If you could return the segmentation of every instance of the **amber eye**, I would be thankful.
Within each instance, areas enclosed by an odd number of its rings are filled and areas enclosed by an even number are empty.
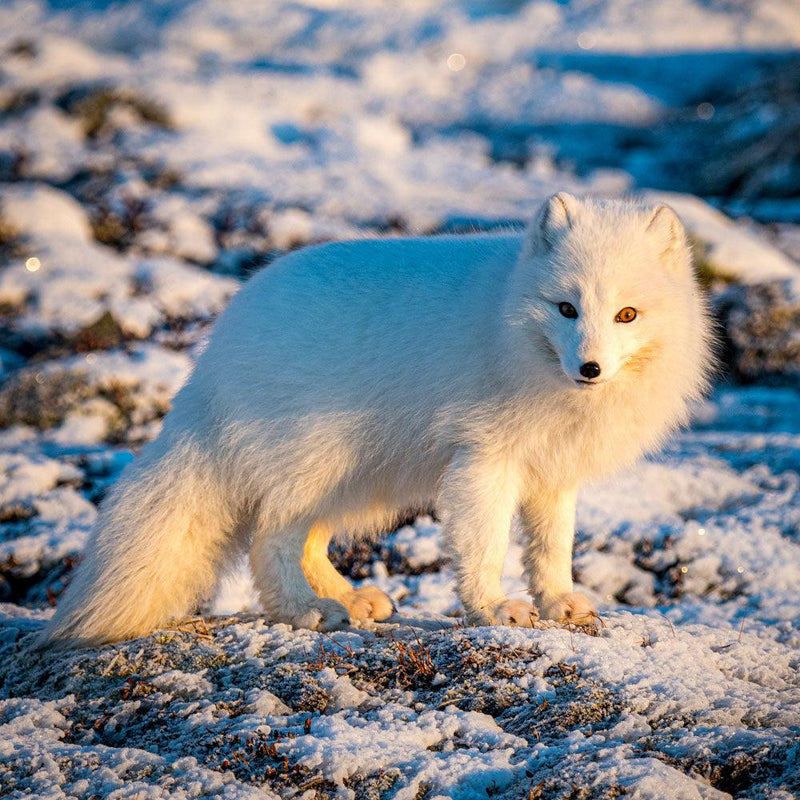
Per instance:
[[[623,323],[629,323],[636,319],[637,313],[636,309],[630,307],[626,307],[619,311],[615,319],[615,321]]]
[[[567,302],[562,302],[558,304],[558,308],[561,315],[567,318],[573,319],[578,317],[578,313],[574,306]]]

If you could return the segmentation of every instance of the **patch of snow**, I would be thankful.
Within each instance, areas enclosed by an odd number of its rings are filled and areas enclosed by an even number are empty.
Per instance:
[[[238,282],[228,278],[221,277],[195,267],[170,258],[163,257],[147,259],[141,262],[136,273],[138,282],[146,286],[149,297],[166,315],[173,317],[207,317],[220,312],[239,286]]]
[[[17,231],[33,237],[59,237],[74,238],[87,243],[93,238],[91,226],[84,208],[70,195],[46,185],[37,183],[15,184],[4,189],[2,196],[2,216]]]

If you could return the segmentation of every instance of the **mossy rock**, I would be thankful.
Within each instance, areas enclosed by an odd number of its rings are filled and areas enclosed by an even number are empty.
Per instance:
[[[743,287],[732,287],[717,301],[717,311],[723,331],[725,348],[724,357],[732,379],[747,384],[757,382],[796,386],[800,385],[800,299],[790,281],[776,281]]]

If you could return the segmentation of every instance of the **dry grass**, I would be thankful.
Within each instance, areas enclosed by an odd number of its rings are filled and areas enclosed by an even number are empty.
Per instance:
[[[122,112],[140,122],[171,130],[173,124],[168,112],[162,105],[138,92],[137,90],[101,86],[92,88],[79,87],[68,92],[59,99],[58,104],[69,113],[79,118],[86,136],[93,139],[108,137],[118,129],[116,117]]]

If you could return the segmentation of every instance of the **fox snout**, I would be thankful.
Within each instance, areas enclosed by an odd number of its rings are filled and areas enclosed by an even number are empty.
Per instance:
[[[591,380],[599,377],[602,371],[600,365],[594,361],[588,361],[581,365],[579,369],[580,374],[586,379]]]
[[[565,371],[575,382],[581,385],[588,385],[597,384],[603,382],[606,378],[604,371],[600,364],[594,360],[590,360],[580,364],[577,370],[577,374]]]
[[[578,347],[563,353],[560,360],[563,371],[568,378],[580,385],[596,384],[603,383],[613,378],[618,370],[618,359],[614,353],[613,348],[596,346],[590,347]]]

